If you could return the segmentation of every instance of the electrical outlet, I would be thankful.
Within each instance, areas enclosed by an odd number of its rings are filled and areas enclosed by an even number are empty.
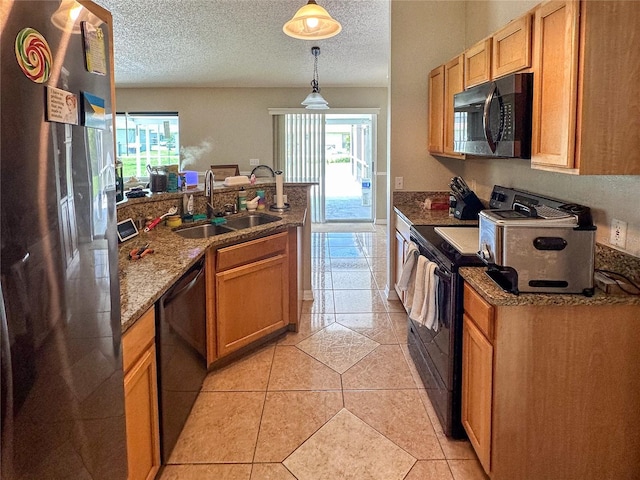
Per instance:
[[[250,159],[250,166],[258,166],[260,164],[260,160],[255,158],[254,159]]]
[[[625,248],[626,244],[627,222],[622,221],[617,219],[612,219],[611,223],[610,238],[610,244],[623,248]]]
[[[396,190],[400,190],[404,188],[403,177],[399,176],[401,177],[395,177],[395,188]]]

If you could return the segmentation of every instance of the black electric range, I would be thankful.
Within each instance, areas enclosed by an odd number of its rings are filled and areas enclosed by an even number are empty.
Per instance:
[[[461,422],[462,337],[463,289],[463,281],[458,271],[461,266],[483,266],[477,254],[468,252],[462,253],[455,248],[436,231],[434,226],[413,226],[410,230],[411,240],[417,244],[420,254],[438,265],[435,272],[438,277],[437,301],[438,305],[437,329],[427,327],[409,318],[408,323],[408,348],[441,424],[445,435],[455,438],[467,438]],[[478,226],[468,225],[459,228],[474,228],[477,235]]]

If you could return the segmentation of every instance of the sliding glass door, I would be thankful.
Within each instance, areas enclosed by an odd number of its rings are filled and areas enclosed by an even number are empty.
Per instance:
[[[374,217],[374,190],[375,126],[376,114],[350,114],[346,113],[324,114],[293,113],[276,116],[274,133],[276,166],[283,171],[286,182],[313,182],[319,184],[312,189],[311,210],[311,217],[313,223],[338,222],[372,222]]]
[[[325,222],[356,221],[371,222],[373,218],[373,202],[372,198],[373,176],[373,115],[369,114],[354,115],[342,114],[326,114],[325,119],[325,183],[324,198]]]

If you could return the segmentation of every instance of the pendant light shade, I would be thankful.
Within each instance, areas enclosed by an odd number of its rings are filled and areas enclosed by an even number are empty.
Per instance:
[[[285,34],[291,37],[299,39],[316,40],[329,38],[339,34],[342,28],[340,23],[331,17],[325,9],[317,4],[315,0],[309,0],[307,4],[298,10],[292,19],[283,26],[283,30]]]
[[[328,103],[321,95],[318,81],[317,64],[318,57],[320,53],[320,48],[316,46],[311,48],[311,52],[314,57],[314,72],[312,82],[311,80],[312,91],[301,104],[305,106],[306,109],[323,110],[329,109]]]

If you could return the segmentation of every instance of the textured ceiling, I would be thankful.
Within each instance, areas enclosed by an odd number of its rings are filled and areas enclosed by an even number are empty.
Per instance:
[[[317,45],[321,48],[318,64],[320,86],[388,86],[389,41],[389,0],[317,0],[343,26],[342,32],[333,38],[317,41],[299,40],[288,37],[282,31],[282,27],[307,0],[95,0],[112,13],[114,25],[115,78],[117,87],[155,86],[224,87],[295,87],[308,86],[313,74],[312,46]]]

